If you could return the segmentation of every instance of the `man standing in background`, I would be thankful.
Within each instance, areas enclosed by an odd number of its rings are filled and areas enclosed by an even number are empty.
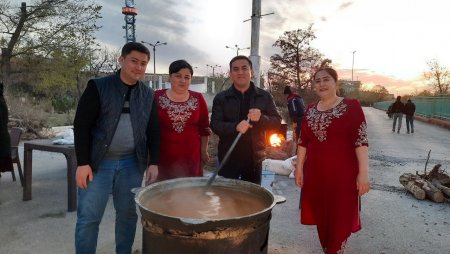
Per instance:
[[[292,91],[290,86],[286,86],[284,90],[284,94],[287,95],[287,104],[290,118],[291,118],[293,124],[293,128],[295,135],[293,139],[295,143],[295,146],[297,146],[296,144],[300,134],[301,124],[302,118],[304,114],[305,108],[303,100],[300,96],[299,94],[292,92]]]
[[[414,123],[413,125],[414,118],[414,114],[416,109],[415,104],[410,100],[412,99],[408,99],[406,104],[405,106],[406,122],[407,130],[407,134],[411,133],[414,133]]]
[[[395,132],[396,124],[396,123],[398,119],[398,124],[397,133],[399,133],[401,128],[402,122],[402,118],[404,111],[404,105],[401,101],[401,96],[397,96],[397,98],[393,105],[392,104],[393,122],[392,132]]]

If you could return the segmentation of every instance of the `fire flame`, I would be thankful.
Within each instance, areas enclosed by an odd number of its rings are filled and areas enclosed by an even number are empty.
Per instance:
[[[271,146],[274,147],[280,147],[282,142],[284,139],[283,135],[275,133],[276,134],[272,134],[269,139],[270,143]]]

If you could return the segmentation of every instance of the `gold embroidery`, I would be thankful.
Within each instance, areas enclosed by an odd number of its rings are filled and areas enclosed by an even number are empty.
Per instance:
[[[362,146],[363,144],[367,144],[368,142],[367,130],[367,126],[366,122],[362,122],[358,130],[358,135],[357,139],[355,143],[355,146]]]
[[[343,101],[335,107],[329,110],[324,111],[320,111],[313,107],[309,111],[307,115],[307,121],[308,125],[318,140],[321,142],[325,141],[327,138],[327,127],[331,124],[332,120],[336,118],[340,118],[347,109],[347,105]]]
[[[165,95],[159,97],[159,103],[162,109],[167,109],[167,113],[169,117],[172,122],[172,126],[176,133],[183,133],[187,121],[190,117],[192,115],[192,111],[196,110],[198,105],[198,99],[192,96],[185,102],[179,103],[173,102]]]

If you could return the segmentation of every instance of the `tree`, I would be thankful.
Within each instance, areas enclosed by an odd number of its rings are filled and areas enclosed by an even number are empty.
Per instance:
[[[284,32],[273,45],[273,46],[281,49],[281,54],[276,54],[270,57],[271,67],[268,77],[270,80],[268,81],[274,89],[278,90],[285,85],[291,85],[298,89],[304,89],[310,85],[312,80],[312,75],[319,67],[328,66],[331,62],[331,60],[321,58],[324,56],[316,49],[311,47],[310,44],[316,37],[312,29],[312,24],[305,30],[300,29]]]
[[[389,98],[389,93],[387,89],[383,86],[381,85],[377,85],[372,88],[373,89],[359,91],[359,93],[358,97],[360,101],[360,103],[364,106],[370,106],[374,104],[372,103],[388,100]]]
[[[1,69],[2,79],[8,87],[11,83],[11,75],[13,71],[11,67],[11,60],[22,56],[26,58],[31,55],[43,60],[47,59],[51,59],[52,55],[59,55],[58,51],[64,54],[69,54],[75,52],[83,47],[86,50],[92,50],[92,46],[95,46],[95,38],[92,34],[100,28],[96,25],[97,19],[101,18],[100,14],[101,6],[97,5],[86,0],[35,0],[29,7],[24,1],[20,8],[16,8],[9,3],[4,3],[0,4],[0,31],[2,34],[0,40],[0,47],[2,47]],[[14,72],[22,72],[16,64]]]
[[[435,91],[435,93],[440,95],[449,93],[450,91],[450,74],[449,70],[445,67],[441,65],[437,59],[433,59],[427,62],[427,64],[430,69],[426,72],[424,73],[424,77],[429,81],[429,85],[431,85]]]
[[[101,50],[95,52],[94,56],[90,59],[89,66],[89,71],[93,77],[98,77],[102,74],[108,74],[116,72],[121,68],[118,61],[121,53],[121,49],[110,50],[106,47]]]

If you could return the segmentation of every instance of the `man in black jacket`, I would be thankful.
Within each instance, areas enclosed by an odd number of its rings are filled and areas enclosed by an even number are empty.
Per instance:
[[[150,52],[144,45],[134,42],[130,42],[124,45],[119,61],[121,68],[117,73],[106,77],[90,80],[79,102],[74,122],[75,147],[78,165],[76,173],[76,181],[78,188],[78,198],[77,219],[75,237],[76,254],[94,254],[96,250],[99,227],[110,193],[112,194],[116,215],[115,235],[116,243],[116,253],[130,253],[135,237],[137,218],[136,208],[131,188],[140,187],[145,173],[147,183],[155,181],[158,173],[159,151],[160,142],[158,113],[152,90],[139,80],[144,76],[147,65],[150,59]]]
[[[236,56],[230,62],[230,74],[233,84],[229,89],[218,94],[214,97],[211,119],[211,128],[213,132],[219,136],[218,153],[219,164],[238,134],[242,132],[242,136],[231,154],[229,159],[218,174],[226,178],[239,179],[259,184],[261,184],[261,180],[262,162],[265,157],[265,147],[266,143],[265,132],[266,130],[279,128],[281,123],[281,117],[277,111],[272,96],[266,91],[255,86],[251,80],[253,73],[251,60],[245,56]]]
[[[402,101],[401,100],[401,96],[397,96],[396,100],[393,104],[392,107],[393,119],[393,123],[392,132],[395,132],[395,129],[397,121],[398,120],[397,134],[398,133],[399,133],[401,128],[402,122],[402,118],[404,111],[404,105]]]
[[[414,118],[414,114],[416,109],[415,104],[410,100],[412,99],[408,99],[406,104],[405,105],[406,123],[407,129],[407,133],[409,134],[411,130],[411,133],[414,133],[414,123],[413,125]]]

